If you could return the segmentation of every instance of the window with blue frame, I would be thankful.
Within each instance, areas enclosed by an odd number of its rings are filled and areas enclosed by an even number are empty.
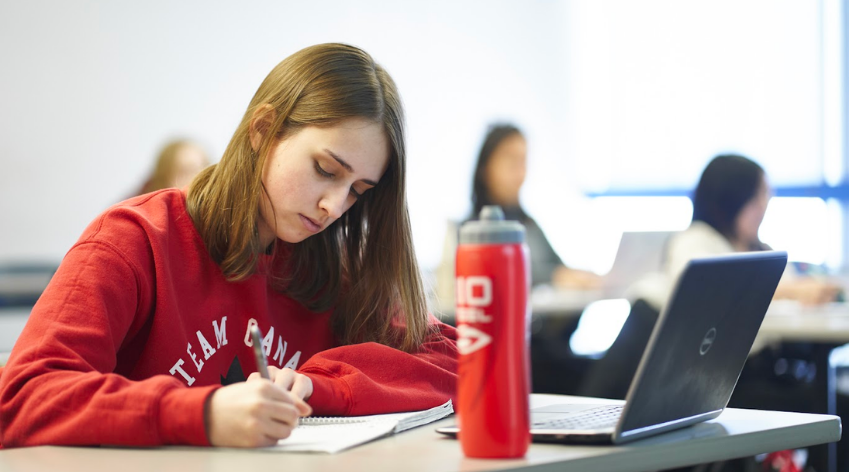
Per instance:
[[[845,124],[844,37],[845,12],[839,0],[773,2],[768,0],[693,2],[650,0],[638,2],[612,1],[571,2],[567,37],[568,51],[569,142],[564,144],[597,221],[617,222],[614,231],[673,230],[686,228],[692,213],[688,198],[707,162],[715,155],[730,152],[744,155],[762,164],[775,193],[761,228],[761,239],[772,247],[788,251],[791,259],[837,268],[845,265],[845,216],[849,202],[849,187],[845,183],[844,128]],[[610,259],[610,247],[598,248],[598,257]]]

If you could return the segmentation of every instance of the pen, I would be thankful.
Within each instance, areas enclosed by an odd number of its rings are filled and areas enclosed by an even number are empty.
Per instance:
[[[262,349],[262,338],[260,330],[256,324],[252,324],[250,330],[254,353],[258,372],[262,378],[270,380],[267,361]]]

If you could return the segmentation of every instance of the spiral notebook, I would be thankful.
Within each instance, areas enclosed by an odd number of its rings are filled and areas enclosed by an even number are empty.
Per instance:
[[[301,419],[298,426],[288,438],[281,440],[274,446],[266,449],[273,451],[288,452],[312,452],[335,453],[382,437],[436,421],[453,413],[452,403],[450,399],[445,403],[427,410],[399,413],[365,416],[343,417],[310,417]]]

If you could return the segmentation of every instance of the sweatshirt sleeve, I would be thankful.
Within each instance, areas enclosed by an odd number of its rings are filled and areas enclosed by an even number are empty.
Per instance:
[[[104,242],[83,242],[71,249],[33,310],[0,378],[0,441],[4,447],[43,445],[122,445],[145,446],[172,444],[208,445],[204,422],[204,404],[216,386],[188,388],[171,376],[160,375],[136,382],[115,372],[121,347],[140,332],[153,308],[152,283],[118,250]]]
[[[313,383],[313,393],[309,400],[316,416],[355,416],[427,409],[438,405],[456,396],[457,364],[456,332],[454,328],[432,318],[433,331],[417,352],[408,353],[377,343],[364,343],[333,348],[314,355],[298,371],[310,377]]]

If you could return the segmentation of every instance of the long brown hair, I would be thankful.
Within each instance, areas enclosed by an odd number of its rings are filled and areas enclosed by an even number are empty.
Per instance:
[[[331,126],[350,118],[364,118],[382,124],[390,143],[390,155],[387,169],[375,188],[364,195],[340,218],[322,232],[299,243],[286,246],[282,272],[270,278],[275,287],[314,311],[323,311],[335,307],[333,317],[336,336],[345,344],[373,341],[411,351],[421,344],[429,329],[428,318],[418,266],[414,253],[405,190],[406,161],[402,104],[395,84],[387,72],[364,51],[345,44],[323,44],[306,48],[290,56],[277,65],[261,84],[219,163],[203,171],[190,186],[187,203],[188,209],[212,257],[231,281],[243,280],[256,272],[260,256],[267,248],[261,247],[257,230],[259,207],[264,190],[261,180],[265,160],[277,142],[307,126]],[[254,151],[250,141],[251,126],[257,126],[258,115],[264,122],[261,142]],[[397,316],[403,317],[405,329],[399,332],[392,327]]]

